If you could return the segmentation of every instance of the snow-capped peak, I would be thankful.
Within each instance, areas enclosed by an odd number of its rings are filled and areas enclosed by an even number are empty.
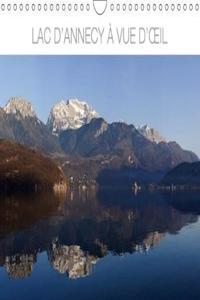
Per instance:
[[[140,133],[141,134],[148,139],[153,142],[158,143],[162,142],[166,142],[166,140],[162,137],[158,131],[153,128],[149,127],[146,123],[145,125],[139,126],[136,127],[136,128]]]
[[[13,114],[22,116],[23,118],[32,117],[36,117],[36,115],[35,111],[34,111],[31,103],[21,98],[13,97],[12,97],[5,106],[4,109],[4,111],[8,114]]]
[[[85,124],[89,123],[93,118],[97,118],[98,117],[98,113],[89,106],[85,101],[81,101],[75,98],[74,99],[70,99],[66,101],[62,99],[59,103],[55,104],[51,110],[47,123],[48,127],[49,127],[53,134],[59,134],[61,130],[62,131],[68,129],[77,129],[84,125]]]

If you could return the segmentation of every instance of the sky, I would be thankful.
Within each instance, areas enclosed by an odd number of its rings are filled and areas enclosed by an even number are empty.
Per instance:
[[[155,128],[168,140],[176,140],[183,148],[195,151],[200,157],[200,56],[0,56],[0,106],[3,107],[11,96],[23,97],[31,102],[40,119],[44,122],[47,120],[51,107],[62,99],[66,100],[74,97],[87,102],[105,119],[109,122],[116,121],[122,121],[136,125],[147,124]]]

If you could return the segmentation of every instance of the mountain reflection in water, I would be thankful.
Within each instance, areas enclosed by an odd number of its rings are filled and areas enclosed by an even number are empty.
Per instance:
[[[21,279],[31,276],[34,266],[37,262],[37,255],[43,252],[47,253],[50,266],[59,273],[66,274],[69,278],[74,279],[90,275],[94,264],[108,254],[121,255],[125,253],[146,252],[158,246],[161,240],[165,238],[166,233],[176,234],[183,227],[198,220],[198,216],[192,213],[179,210],[177,203],[173,206],[172,198],[168,199],[158,194],[140,194],[136,196],[125,192],[101,191],[96,195],[94,191],[80,193],[71,191],[65,198],[58,198],[50,194],[43,194],[28,196],[9,196],[0,198],[0,266],[5,269],[10,279]]]

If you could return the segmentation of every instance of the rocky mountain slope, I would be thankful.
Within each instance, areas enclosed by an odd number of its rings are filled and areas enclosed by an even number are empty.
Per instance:
[[[12,97],[5,106],[4,109],[4,111],[8,114],[12,114],[19,118],[20,120],[21,116],[23,118],[37,118],[36,114],[30,102],[26,101],[25,99],[14,97]]]
[[[98,117],[98,113],[89,106],[86,102],[80,101],[77,99],[70,99],[66,101],[62,101],[53,106],[50,113],[47,123],[47,125],[49,129],[53,134],[58,135],[62,131],[66,129],[76,129],[90,122],[93,118],[97,118]]]
[[[46,125],[41,122],[36,115],[33,109],[31,104],[25,100],[18,98],[11,98],[3,109],[0,107],[0,138],[5,139],[11,140],[16,142],[41,151],[47,154],[58,153],[62,152],[57,138],[50,133]]]
[[[0,140],[0,185],[1,191],[24,190],[30,190],[51,189],[66,188],[66,183],[64,174],[54,161],[33,150],[31,150],[21,145],[11,142],[3,140]]]
[[[76,130],[72,130],[72,129],[64,131],[60,134],[60,143],[66,154],[89,158],[102,156],[107,159],[112,160],[117,157],[125,165],[133,167],[145,169],[149,171],[167,170],[177,165],[182,162],[190,162],[197,161],[198,157],[192,152],[184,150],[175,142],[165,143],[167,142],[156,143],[151,141],[143,136],[134,126],[119,122],[108,124],[103,118],[94,119],[89,123]]]
[[[62,101],[53,107],[48,120],[47,125],[40,121],[30,103],[23,99],[17,98],[11,98],[5,107],[0,109],[0,138],[10,140],[21,144],[36,150],[39,150],[46,154],[51,155],[60,159],[67,175],[74,175],[74,171],[80,173],[82,177],[87,173],[95,179],[99,172],[105,169],[111,168],[115,170],[126,167],[133,169],[142,169],[146,172],[162,172],[170,169],[183,162],[193,162],[199,159],[193,152],[183,150],[176,142],[166,142],[156,130],[147,126],[137,127],[121,122],[107,123],[103,118],[98,118],[98,114],[85,102],[82,102],[76,99],[71,99],[66,102]],[[70,173],[66,170],[71,168]]]
[[[151,141],[156,143],[165,142],[167,141],[162,137],[158,131],[153,128],[150,128],[147,124],[143,126],[140,126],[136,127],[139,132],[145,137]]]

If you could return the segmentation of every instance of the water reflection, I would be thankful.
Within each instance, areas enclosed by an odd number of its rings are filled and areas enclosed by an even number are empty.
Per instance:
[[[181,196],[162,196],[158,194],[145,194],[141,193],[136,196],[122,191],[115,192],[106,190],[99,192],[96,196],[95,191],[77,193],[72,191],[64,198],[58,198],[50,194],[43,194],[32,196],[8,196],[0,199],[0,266],[5,268],[10,279],[20,279],[31,276],[38,254],[45,251],[48,257],[49,263],[53,269],[74,279],[90,275],[94,264],[109,253],[118,254],[140,252],[146,252],[158,246],[167,233],[177,234],[182,227],[197,221],[198,216],[191,212],[178,210],[176,198]]]
[[[51,247],[48,251],[48,256],[51,266],[57,271],[62,274],[67,274],[70,279],[76,279],[82,277],[84,277],[90,275],[92,271],[92,266],[98,261],[98,257],[93,256],[95,255],[90,255],[87,251],[83,251],[78,245],[70,245],[72,246],[60,245],[58,241],[58,243],[54,242]]]

